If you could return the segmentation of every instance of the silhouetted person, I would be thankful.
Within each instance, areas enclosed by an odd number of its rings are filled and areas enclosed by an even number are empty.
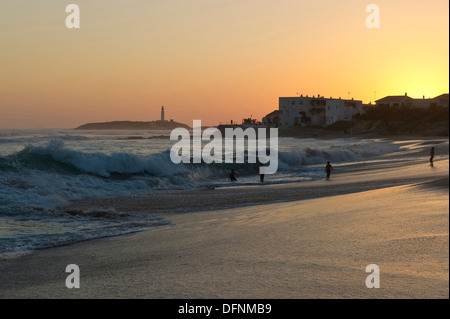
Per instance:
[[[331,179],[330,178],[331,173],[333,169],[332,166],[328,160],[326,167],[325,165],[326,179],[327,180]]]
[[[263,182],[264,180],[264,176],[265,174],[260,173],[260,181]],[[261,170],[261,167],[264,165],[260,162],[259,165]]]
[[[432,147],[430,151],[430,157],[429,162],[430,160],[430,166],[432,167],[434,166],[433,162],[434,156],[434,147]]]
[[[234,182],[235,181],[237,181],[236,174],[234,170],[231,170],[230,174],[229,175],[230,180]]]

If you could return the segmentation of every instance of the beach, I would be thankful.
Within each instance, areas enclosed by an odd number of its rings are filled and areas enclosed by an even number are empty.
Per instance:
[[[74,202],[69,209],[82,209],[88,207],[114,208],[118,211],[135,211],[152,210],[157,216],[170,221],[170,225],[125,235],[98,239],[36,251],[14,259],[0,261],[0,298],[144,298],[161,299],[184,298],[267,298],[271,299],[350,298],[449,298],[449,198],[448,191],[449,163],[448,158],[435,161],[435,167],[429,167],[424,155],[398,165],[380,164],[356,167],[333,174],[329,182],[323,180],[279,185],[263,185],[214,189],[160,192],[158,201],[154,195],[123,197]],[[80,289],[69,289],[64,285],[68,274],[65,270],[68,264],[77,264],[80,270]],[[380,288],[366,288],[366,266],[376,264],[380,272]]]

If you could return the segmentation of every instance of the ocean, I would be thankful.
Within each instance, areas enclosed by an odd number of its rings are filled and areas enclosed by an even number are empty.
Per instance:
[[[112,209],[99,211],[95,210],[81,212],[61,209],[72,201],[93,198],[105,198],[119,196],[130,196],[162,190],[179,190],[259,185],[258,165],[253,163],[233,164],[202,163],[198,164],[173,164],[170,159],[170,150],[176,141],[169,140],[170,131],[92,131],[58,130],[0,130],[0,259],[13,258],[34,250],[97,238],[124,234],[169,225],[170,222],[152,214],[150,208],[148,213],[138,214],[129,214]],[[316,139],[278,138],[278,170],[276,174],[265,176],[264,184],[273,184],[312,181],[324,178],[324,165],[330,160],[336,171],[354,165],[395,160],[382,156],[402,151],[407,147],[414,147],[414,141],[403,143],[382,139],[362,139],[350,138]],[[232,183],[227,178],[231,169],[235,170],[238,176],[238,182]]]

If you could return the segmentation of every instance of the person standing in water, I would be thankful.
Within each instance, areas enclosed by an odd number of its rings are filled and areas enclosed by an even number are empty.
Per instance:
[[[264,182],[264,174],[260,173],[260,181],[263,182]],[[259,166],[261,170],[261,167],[263,167],[263,165],[260,161]]]
[[[433,167],[434,165],[433,161],[434,157],[434,147],[432,147],[430,151],[430,160],[429,158],[430,166]]]
[[[231,170],[230,175],[229,173],[229,177],[232,182],[237,181],[236,174],[234,170]]]
[[[327,180],[331,179],[330,178],[331,172],[333,170],[332,166],[328,160],[326,167],[325,165],[326,179]]]

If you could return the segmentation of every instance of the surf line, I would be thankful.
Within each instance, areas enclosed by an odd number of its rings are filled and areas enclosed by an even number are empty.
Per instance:
[[[171,131],[170,138],[171,141],[178,141],[172,147],[170,153],[171,161],[176,164],[182,163],[191,163],[191,158],[193,163],[205,163],[209,164],[213,163],[223,163],[222,153],[225,149],[225,163],[245,163],[245,140],[247,140],[247,163],[256,163],[257,158],[260,164],[264,164],[259,167],[260,174],[275,174],[278,168],[278,128],[270,128],[269,137],[266,138],[266,128],[257,128],[249,127],[244,130],[240,127],[230,128],[225,128],[225,137],[223,137],[221,131],[217,128],[206,128],[202,133],[201,120],[193,120],[192,143],[191,142],[191,133],[185,128],[176,128]],[[202,147],[202,141],[210,141]],[[269,154],[267,154],[267,145],[269,148]]]

